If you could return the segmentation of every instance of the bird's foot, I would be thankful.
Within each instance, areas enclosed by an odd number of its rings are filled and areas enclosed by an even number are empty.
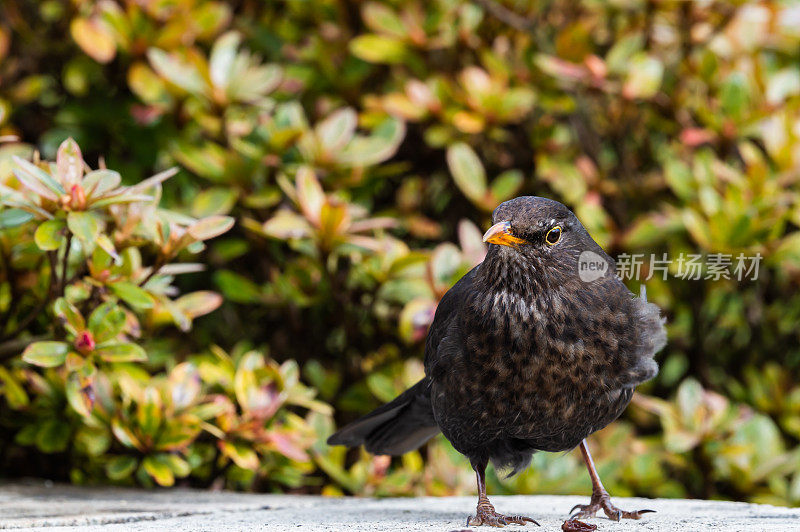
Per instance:
[[[593,493],[590,504],[586,505],[576,505],[570,512],[570,520],[586,518],[595,516],[596,512],[602,509],[607,517],[613,521],[618,521],[621,519],[633,519],[638,520],[646,513],[653,513],[655,510],[644,509],[636,511],[625,511],[618,508],[612,504],[609,494],[605,491]]]
[[[573,518],[570,518],[562,524],[562,532],[589,532],[593,531],[597,529],[597,525],[586,523]]]
[[[468,517],[467,522],[467,526],[477,526],[486,525],[496,527],[503,527],[510,524],[525,525],[529,522],[540,526],[535,520],[525,516],[507,516],[497,513],[492,505],[486,501],[480,501],[477,507],[476,515]]]

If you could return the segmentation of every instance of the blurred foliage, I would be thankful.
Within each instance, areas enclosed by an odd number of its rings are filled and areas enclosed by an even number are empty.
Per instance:
[[[475,489],[467,463],[440,438],[401,458],[372,457],[323,444],[334,425],[329,404],[341,424],[391,398],[420,377],[423,340],[439,298],[486,253],[480,235],[497,203],[521,193],[549,196],[570,206],[609,253],[762,255],[758,279],[680,279],[674,263],[667,281],[644,262],[649,294],[668,314],[670,342],[660,357],[661,375],[643,387],[625,417],[590,440],[606,485],[616,494],[721,498],[800,505],[800,295],[800,30],[799,7],[785,2],[528,2],[507,0],[222,2],[207,0],[6,0],[0,7],[0,136],[20,138],[0,145],[1,359],[0,463],[8,474],[31,473],[81,482],[113,481],[388,495],[465,493]],[[589,481],[574,454],[535,456],[533,467],[513,479],[490,478],[494,492],[588,493]]]

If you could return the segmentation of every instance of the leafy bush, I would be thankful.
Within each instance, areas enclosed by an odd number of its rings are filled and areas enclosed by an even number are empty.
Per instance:
[[[421,375],[418,357],[438,300],[459,277],[484,257],[480,236],[497,202],[520,194],[540,194],[563,201],[611,254],[763,256],[757,282],[701,272],[698,280],[681,279],[677,260],[666,279],[647,261],[640,267],[650,295],[669,315],[669,347],[660,356],[662,373],[643,388],[623,420],[593,438],[606,483],[618,494],[715,497],[800,505],[798,274],[800,264],[797,116],[800,109],[797,7],[780,2],[681,4],[374,0],[357,4],[291,1],[229,4],[210,0],[49,2],[40,5],[10,0],[0,8],[0,135],[16,135],[35,146],[55,167],[29,163],[33,146],[14,142],[0,146],[3,343],[0,345],[2,394],[10,409],[0,419],[16,442],[0,448],[7,464],[15,455],[67,453],[66,468],[44,461],[41,472],[82,482],[133,478],[144,484],[186,477],[188,483],[277,490],[279,486],[338,494],[461,493],[473,489],[462,459],[441,439],[401,459],[374,458],[323,445],[333,426],[328,409],[312,399],[312,388],[345,422],[388,399]],[[490,479],[495,490],[587,492],[577,457],[536,456],[533,468],[513,480]],[[123,186],[99,161],[119,169],[127,186],[118,191],[125,202],[111,205],[90,186],[73,194],[71,184],[87,180]],[[180,171],[162,185],[136,184],[156,169],[178,165]],[[80,157],[71,135],[101,170],[75,174]],[[243,397],[234,377],[243,369],[255,396]],[[175,406],[172,386],[187,386],[193,400]],[[182,445],[162,447],[156,434],[175,432]],[[93,455],[83,443],[85,429],[108,435],[96,438]],[[209,287],[226,298],[211,320],[199,317],[221,303]],[[56,48],[50,35],[71,35],[73,42]],[[195,251],[205,270],[182,262]],[[268,345],[270,359],[253,353],[253,346]],[[203,250],[195,237],[219,236]],[[31,368],[24,360],[52,364],[51,370]]]

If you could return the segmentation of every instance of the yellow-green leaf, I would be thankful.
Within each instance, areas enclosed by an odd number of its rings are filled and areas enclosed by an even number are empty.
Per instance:
[[[56,367],[61,365],[65,362],[69,347],[68,343],[52,341],[43,341],[30,344],[23,352],[22,356],[23,360],[31,364],[43,367]]]
[[[65,226],[64,220],[60,219],[53,219],[44,222],[38,226],[34,234],[34,240],[39,249],[47,251],[57,250],[65,240],[65,236],[63,230]]]
[[[145,310],[153,307],[155,300],[146,290],[132,283],[125,281],[121,281],[109,285],[113,293],[133,308],[139,310]]]

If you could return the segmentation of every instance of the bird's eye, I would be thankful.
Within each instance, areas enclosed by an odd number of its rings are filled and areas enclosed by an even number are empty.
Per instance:
[[[561,238],[562,230],[560,226],[555,226],[548,231],[545,237],[546,243],[551,246],[556,244]]]

